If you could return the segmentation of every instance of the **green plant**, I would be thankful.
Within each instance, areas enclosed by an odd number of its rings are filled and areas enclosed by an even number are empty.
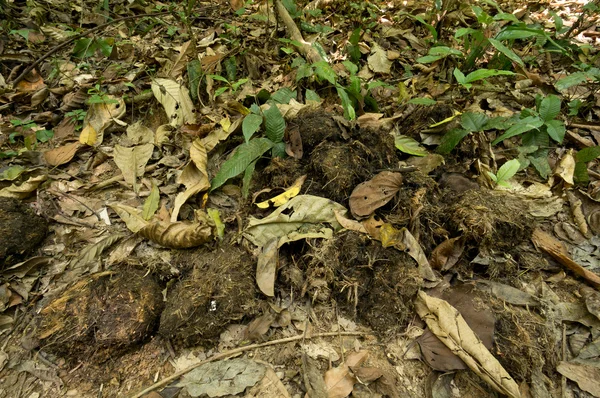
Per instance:
[[[587,163],[592,161],[600,156],[600,146],[594,146],[585,148],[577,152],[575,156],[575,160],[576,162],[574,172],[574,177],[576,181],[581,184],[587,184],[589,181],[589,176],[587,170]]]
[[[18,119],[14,119],[9,122],[15,129],[15,131],[9,134],[9,144],[17,144],[17,138],[22,137],[25,146],[25,150],[34,150],[37,146],[38,142],[46,142],[54,136],[54,132],[40,127],[33,121],[23,121]],[[11,152],[8,155],[5,151],[3,157],[15,156],[15,155]]]
[[[286,126],[285,121],[274,101],[270,101],[270,107],[263,112],[257,105],[253,105],[250,109],[251,113],[246,116],[241,124],[245,142],[237,147],[234,153],[228,160],[224,162],[217,174],[211,182],[211,191],[217,189],[230,179],[244,173],[242,190],[244,197],[247,197],[249,190],[249,184],[257,162],[259,158],[263,157],[270,149],[272,157],[281,157],[285,156],[285,143],[283,142]],[[253,137],[263,126],[264,137]]]
[[[100,50],[102,54],[106,57],[110,56],[112,52],[114,44],[114,38],[85,38],[85,37],[75,41],[74,47],[72,53],[75,58],[83,59],[91,57],[95,54],[97,50]]]
[[[486,79],[490,77],[498,76],[503,75],[514,75],[514,73],[510,71],[503,70],[489,69],[479,69],[472,72],[465,76],[458,68],[455,68],[453,74],[456,79],[458,83],[467,89],[471,88],[473,82]]]
[[[239,87],[247,82],[248,80],[247,78],[243,78],[238,80],[234,82],[231,82],[227,79],[219,75],[206,75],[214,80],[226,83],[226,85],[215,90],[214,99],[223,94],[229,90],[231,93],[235,93]]]
[[[88,105],[95,104],[109,104],[118,103],[118,101],[109,97],[102,89],[100,84],[96,84],[93,88],[89,88],[87,92],[90,96],[87,101]]]
[[[77,110],[70,111],[65,113],[65,116],[70,118],[70,119],[76,123],[75,130],[76,131],[80,130],[82,128],[82,124],[81,124],[77,122],[82,122],[85,118],[87,113],[85,110],[81,109],[75,109]]]
[[[521,166],[519,160],[513,159],[503,164],[498,170],[496,174],[488,171],[487,173],[490,178],[498,185],[506,187],[510,187],[510,185],[507,181],[515,175],[519,170]]]

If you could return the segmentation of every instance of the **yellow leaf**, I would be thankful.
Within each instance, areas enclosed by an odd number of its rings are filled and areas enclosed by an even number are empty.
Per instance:
[[[265,209],[271,206],[278,207],[288,202],[292,198],[296,196],[300,193],[301,188],[306,178],[306,175],[303,175],[296,180],[293,185],[284,192],[283,193],[265,201],[256,204],[257,207]]]
[[[432,128],[433,128],[449,122],[451,121],[458,116],[462,114],[462,112],[454,111],[454,115],[443,120],[439,122],[432,124],[427,127]]]
[[[92,125],[88,124],[82,130],[80,134],[79,140],[81,144],[92,146],[96,143],[97,135],[96,131]]]

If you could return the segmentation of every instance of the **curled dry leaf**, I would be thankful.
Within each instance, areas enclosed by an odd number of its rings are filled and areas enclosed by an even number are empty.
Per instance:
[[[278,207],[288,202],[292,198],[298,195],[307,176],[303,175],[296,180],[286,191],[272,198],[262,202],[256,204],[257,207],[265,209],[271,206]]]
[[[506,371],[498,361],[488,350],[466,322],[459,312],[446,301],[428,295],[420,290],[415,301],[415,308],[419,316],[424,320],[431,331],[473,371],[497,391],[512,398],[520,398],[521,396],[518,386],[514,380]]]
[[[364,350],[357,352],[353,352],[348,355],[344,363],[335,368],[330,369],[325,373],[324,378],[327,390],[328,398],[343,398],[348,396],[352,392],[354,384],[358,381],[351,371],[349,367],[358,367],[367,360],[368,351]]]
[[[349,203],[352,214],[356,217],[366,217],[373,213],[378,208],[383,206],[389,202],[399,190],[402,182],[402,177],[400,173],[391,172],[387,171],[383,171],[370,180],[359,184],[352,192]]]
[[[126,106],[123,99],[115,99],[114,97],[108,96],[108,100],[114,100],[117,102],[99,103],[91,104],[87,111],[83,124],[83,128],[80,134],[79,139],[80,143],[92,146],[98,146],[102,144],[104,132],[111,124],[114,121],[119,119],[125,114]]]
[[[448,239],[443,242],[434,249],[431,255],[430,264],[435,269],[445,271],[454,266],[458,261],[464,250],[464,244],[460,236],[456,238]]]
[[[170,223],[154,222],[140,229],[138,233],[142,236],[164,247],[176,249],[182,249],[196,247],[208,242],[212,236],[212,226],[204,223],[196,223],[180,222]]]
[[[81,144],[78,142],[74,142],[53,149],[48,151],[44,152],[44,157],[47,163],[51,166],[58,166],[67,163],[72,160]]]

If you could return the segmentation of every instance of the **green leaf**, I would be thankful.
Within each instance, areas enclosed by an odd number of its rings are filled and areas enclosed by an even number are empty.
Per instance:
[[[462,129],[455,128],[445,133],[441,140],[440,144],[437,149],[437,152],[441,154],[448,154],[457,146],[460,141],[470,133],[470,131]]]
[[[290,88],[286,87],[283,87],[271,95],[271,99],[277,103],[282,104],[289,104],[289,103],[292,99],[296,99],[298,93],[294,90],[293,92]]]
[[[277,144],[276,142],[272,149],[272,157],[277,157],[282,158],[286,157],[286,153],[285,150],[286,144],[283,142],[278,142]]]
[[[229,87],[225,86],[226,87],[221,87],[216,90],[215,89],[214,97],[216,98],[221,95],[229,89]]]
[[[412,138],[405,135],[395,135],[395,144],[396,148],[402,152],[412,155],[417,156],[425,156],[429,153],[422,147],[420,145],[417,141]]]
[[[466,76],[465,83],[471,83],[480,80],[495,76],[506,75],[513,75],[516,74],[510,71],[491,69],[479,69],[475,71],[470,73]]]
[[[538,129],[536,129],[525,133],[522,137],[522,146],[534,146],[540,148],[547,148],[549,145],[549,138],[548,134]]]
[[[599,157],[600,157],[600,146],[595,146],[593,147],[588,147],[578,151],[575,157],[577,162],[582,162],[586,163],[591,161]]]
[[[320,61],[313,64],[315,73],[319,79],[327,81],[331,84],[335,85],[337,77],[336,73],[332,67],[325,61]]]
[[[457,39],[463,36],[469,35],[473,33],[478,32],[476,29],[470,28],[460,28],[456,30],[454,37]]]
[[[445,57],[437,55],[425,55],[425,56],[417,58],[416,61],[417,62],[423,64],[425,64],[432,63],[441,59]]]
[[[275,103],[271,103],[269,109],[264,111],[265,125],[265,135],[274,143],[278,143],[283,141],[286,125],[285,121],[283,117]]]
[[[244,119],[242,123],[242,131],[246,142],[250,141],[250,139],[254,133],[256,133],[259,129],[262,124],[263,118],[261,115],[252,114],[248,114]]]
[[[563,91],[569,88],[587,81],[588,75],[584,72],[576,72],[558,80],[555,84],[555,88],[559,91]]]
[[[466,130],[470,132],[483,131],[484,127],[488,120],[488,118],[485,114],[481,113],[467,112],[461,115],[461,119],[460,123],[462,127]]]
[[[459,84],[465,84],[466,80],[465,75],[457,68],[455,68],[453,72],[453,74]]]
[[[507,117],[503,116],[496,116],[498,117],[493,117],[488,120],[483,128],[483,130],[490,130],[494,129],[499,130],[504,130],[510,127],[515,123]]]
[[[15,165],[7,168],[0,172],[0,181],[12,181],[19,177],[26,169],[23,166],[19,165]]]
[[[321,102],[322,100],[318,94],[314,91],[309,89],[307,89],[305,93],[305,100],[308,101],[312,101]]]
[[[540,127],[544,124],[543,120],[538,117],[532,116],[520,120],[514,125],[507,130],[499,137],[495,139],[492,143],[492,146],[508,138],[519,135],[531,130],[536,129]]]
[[[245,200],[249,195],[249,191],[251,183],[252,176],[255,170],[256,162],[258,161],[254,160],[256,161],[251,162],[246,169],[245,168],[244,175],[242,181],[242,195]]]
[[[429,51],[428,55],[436,55],[444,57],[446,56],[453,55],[462,56],[462,52],[458,50],[445,46],[435,46],[437,47],[432,47]]]
[[[301,64],[303,65],[299,65],[296,74],[296,82],[304,78],[313,76],[314,71],[310,64]]]
[[[336,90],[342,102],[342,106],[344,110],[344,117],[349,120],[354,120],[356,117],[355,110],[352,102],[348,95],[347,91],[341,86],[336,86]]]
[[[562,144],[565,134],[566,130],[565,126],[563,122],[559,120],[550,120],[545,123],[546,127],[547,134],[555,141]]]
[[[542,178],[546,179],[551,174],[552,170],[548,162],[548,152],[547,148],[542,150],[539,150],[531,156],[528,156],[528,158],[531,162]]]
[[[273,147],[274,143],[267,138],[257,138],[247,143],[241,144],[231,158],[224,162],[218,173],[211,182],[211,191],[212,191],[218,188],[231,178],[236,177],[247,169],[249,165]]]
[[[350,72],[351,75],[356,75],[354,74],[358,73],[358,66],[354,63],[348,60],[344,61],[342,63],[346,69]]]
[[[555,95],[549,95],[542,100],[539,109],[539,113],[541,117],[544,121],[549,121],[555,118],[560,113],[561,105],[561,101],[559,97]]]
[[[142,217],[146,220],[150,220],[157,210],[159,206],[160,198],[160,193],[158,188],[154,181],[152,181],[151,191],[149,195],[144,202],[143,207],[142,213]]]
[[[229,84],[229,81],[225,78],[219,75],[216,75],[212,74],[207,76],[211,78],[214,80],[220,81]]]
[[[575,164],[574,173],[574,178],[576,182],[580,184],[585,185],[590,181],[589,177],[586,164],[582,162],[578,162]]]
[[[235,91],[242,85],[246,83],[249,79],[247,78],[242,78],[244,79],[240,79],[231,85],[232,90]]]
[[[36,137],[38,141],[42,142],[46,142],[52,138],[54,137],[54,133],[52,130],[48,130],[45,129],[41,130],[36,131]]]
[[[508,180],[514,176],[518,171],[520,167],[520,162],[516,159],[512,159],[502,165],[496,174],[497,180],[498,185]]]
[[[495,39],[491,38],[489,38],[489,42],[500,52],[503,54],[512,61],[523,67],[525,66],[525,65],[521,58],[510,49],[502,44],[501,42]],[[512,14],[508,14],[511,15],[512,17]]]
[[[532,37],[545,37],[545,32],[542,30],[517,27],[512,27],[510,26],[503,31],[499,32],[496,36],[496,40],[504,41],[505,40],[511,40],[524,39]]]
[[[516,16],[510,13],[506,13],[502,12],[495,15],[494,15],[493,19],[497,21],[500,20],[513,22],[516,24],[520,23],[520,22],[516,17]]]
[[[301,57],[297,57],[292,61],[291,66],[292,68],[296,68],[302,65],[306,65],[307,64],[305,59]]]
[[[418,105],[431,106],[437,104],[437,101],[434,100],[429,98],[414,98],[407,101],[407,103],[412,104]]]
[[[105,39],[96,39],[97,46],[105,57],[109,57],[111,54],[113,49],[113,45],[109,44],[109,40]]]

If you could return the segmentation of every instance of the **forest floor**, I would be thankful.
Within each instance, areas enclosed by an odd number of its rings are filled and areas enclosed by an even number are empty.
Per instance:
[[[229,1],[165,3],[136,1],[0,2],[0,124],[0,397],[320,397],[600,397],[600,101],[599,2],[439,1]]]

